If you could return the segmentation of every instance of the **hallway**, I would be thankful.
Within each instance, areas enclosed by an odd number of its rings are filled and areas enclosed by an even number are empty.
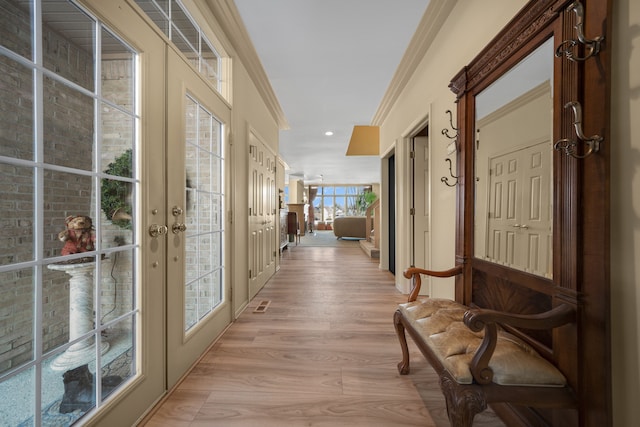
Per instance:
[[[147,427],[223,426],[257,427],[326,426],[448,426],[444,403],[435,374],[413,344],[412,374],[401,377],[395,369],[401,353],[391,321],[395,306],[407,298],[394,289],[392,274],[378,269],[377,260],[370,260],[359,247],[315,247],[293,246],[283,252],[281,267],[235,323],[226,332],[146,423]],[[476,416],[476,426],[502,426],[490,412]],[[259,313],[253,311],[263,302],[269,302],[267,309]]]

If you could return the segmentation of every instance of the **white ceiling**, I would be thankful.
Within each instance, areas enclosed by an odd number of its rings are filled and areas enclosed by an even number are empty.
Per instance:
[[[427,7],[429,0],[235,0],[235,3],[289,124],[291,129],[280,131],[279,154],[289,167],[288,177],[304,179],[305,183],[346,184],[363,184],[380,182],[380,161],[378,156],[345,156],[353,126],[370,124],[410,41]],[[334,136],[325,136],[325,131],[334,131]]]

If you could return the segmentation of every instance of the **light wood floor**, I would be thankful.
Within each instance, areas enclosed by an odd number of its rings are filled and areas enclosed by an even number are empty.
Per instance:
[[[229,427],[352,426],[448,426],[444,401],[434,372],[412,343],[412,373],[407,376],[399,376],[396,367],[401,355],[392,320],[396,305],[407,298],[396,291],[392,274],[378,269],[378,260],[370,260],[358,246],[342,248],[294,246],[284,251],[281,268],[243,313],[162,404],[141,424],[150,427],[219,426]],[[504,426],[490,411],[476,417],[475,425],[485,427]],[[253,309],[263,301],[271,301],[266,312],[254,313]]]

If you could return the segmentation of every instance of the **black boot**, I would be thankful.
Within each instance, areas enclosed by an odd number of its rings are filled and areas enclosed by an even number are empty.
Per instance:
[[[59,413],[69,413],[79,409],[84,412],[88,410],[95,405],[94,396],[94,378],[89,369],[87,364],[86,364],[68,371],[63,374],[64,386],[65,391],[60,406]]]

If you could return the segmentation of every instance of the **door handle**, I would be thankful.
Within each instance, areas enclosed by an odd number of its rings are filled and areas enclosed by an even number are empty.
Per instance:
[[[151,237],[158,237],[156,236],[167,234],[168,230],[168,227],[164,225],[152,224],[149,228],[149,233]]]
[[[175,234],[179,234],[177,233],[183,232],[187,229],[186,225],[183,223],[174,223],[172,226],[172,232]]]

